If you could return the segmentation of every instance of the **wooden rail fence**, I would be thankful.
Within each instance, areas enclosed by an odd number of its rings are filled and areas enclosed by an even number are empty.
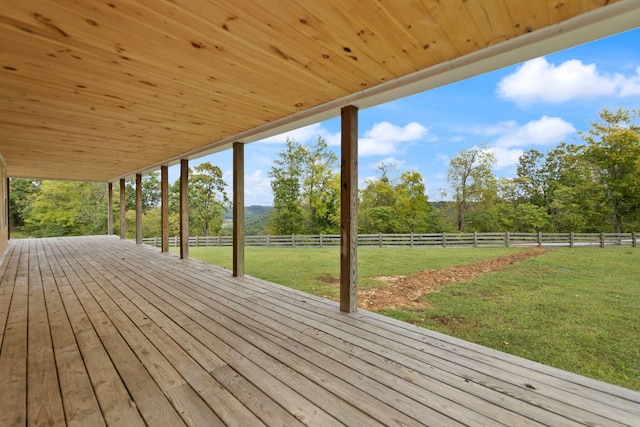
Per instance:
[[[358,239],[358,246],[397,247],[551,247],[573,247],[596,246],[602,247],[617,246],[637,247],[637,233],[523,233],[503,232],[483,233],[476,232],[472,233],[399,234],[359,234]],[[245,246],[280,247],[313,247],[318,248],[339,246],[340,234],[321,234],[319,235],[254,235],[245,237]],[[232,236],[195,236],[189,237],[189,246],[193,247],[204,246],[232,246]],[[162,240],[158,237],[143,238],[143,243],[159,247]],[[179,247],[180,241],[178,236],[168,238],[170,246]]]

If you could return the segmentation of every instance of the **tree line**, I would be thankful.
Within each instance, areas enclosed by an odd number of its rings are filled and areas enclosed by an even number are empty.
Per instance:
[[[600,121],[592,123],[589,130],[580,134],[583,143],[560,143],[545,153],[530,148],[520,157],[515,178],[497,178],[493,172],[496,162],[495,154],[481,146],[460,151],[450,160],[447,173],[448,191],[441,190],[442,201],[429,201],[424,180],[418,171],[405,171],[398,174],[391,164],[379,164],[377,177],[366,179],[359,193],[359,232],[364,233],[412,233],[513,231],[518,232],[615,232],[638,231],[640,224],[640,110],[619,109],[615,112],[605,109],[600,112]],[[274,200],[268,217],[247,225],[253,234],[334,234],[340,231],[340,180],[337,157],[323,138],[318,137],[314,144],[305,145],[289,138],[274,160],[269,173]],[[107,192],[105,184],[73,182],[12,179],[10,195],[11,226],[33,237],[107,233]],[[224,217],[229,212],[230,202],[220,168],[207,162],[190,168],[189,199],[190,234],[206,236],[225,232]],[[157,172],[143,175],[142,185],[143,237],[160,236],[160,186]],[[169,187],[169,234],[179,234],[179,180]],[[127,181],[125,198],[128,238],[135,234],[135,190],[133,182]],[[118,188],[114,188],[114,210],[116,219],[119,206]],[[117,219],[114,223],[114,233],[119,233]]]
[[[18,179],[11,179],[10,204],[10,221],[13,230],[25,236],[42,237],[106,234],[108,219],[108,200],[107,185],[100,183]],[[189,169],[189,226],[192,235],[203,235],[218,234],[222,228],[224,215],[230,204],[220,167],[207,162]],[[161,235],[160,181],[157,171],[142,176],[142,209],[143,237],[153,237]],[[135,238],[136,201],[134,181],[127,180],[125,186],[126,238]],[[169,188],[169,230],[171,235],[177,235],[179,230],[179,193],[180,183],[177,179]],[[114,234],[120,234],[118,217],[120,206],[120,186],[114,185],[113,203],[114,207]]]
[[[412,233],[513,231],[518,232],[613,232],[636,231],[640,227],[640,110],[619,109],[615,112],[605,109],[600,112],[600,121],[593,123],[588,131],[580,134],[583,144],[560,143],[545,154],[531,148],[520,157],[515,178],[497,178],[494,173],[496,158],[491,151],[481,147],[474,147],[461,151],[450,160],[447,175],[448,191],[441,190],[444,201],[429,202],[421,173],[409,170],[393,178],[393,165],[379,164],[377,178],[367,179],[359,193],[359,233]],[[321,137],[313,146],[306,146],[288,139],[270,171],[274,196],[274,211],[266,230],[271,234],[300,234],[339,233],[339,175],[335,171],[337,160]]]

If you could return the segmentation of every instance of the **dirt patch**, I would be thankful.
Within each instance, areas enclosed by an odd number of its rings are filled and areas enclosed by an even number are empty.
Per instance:
[[[472,265],[455,266],[439,270],[425,270],[406,277],[395,278],[393,282],[378,288],[359,291],[358,295],[359,307],[368,310],[377,310],[387,308],[413,307],[421,305],[420,299],[428,293],[436,291],[443,286],[469,281],[483,274],[504,270],[511,265],[542,254],[548,251],[543,249],[535,249],[528,251],[520,252],[489,260],[484,260]],[[381,281],[383,278],[374,278]]]

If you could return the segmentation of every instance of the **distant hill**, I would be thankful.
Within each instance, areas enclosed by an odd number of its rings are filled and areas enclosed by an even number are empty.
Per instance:
[[[262,235],[266,234],[266,226],[270,215],[274,207],[270,206],[253,205],[245,207],[245,233],[248,235]],[[223,233],[232,233],[232,210],[229,208],[224,217],[225,221],[222,228]]]

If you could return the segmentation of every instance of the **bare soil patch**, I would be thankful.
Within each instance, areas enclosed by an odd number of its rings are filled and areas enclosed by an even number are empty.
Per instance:
[[[423,305],[420,300],[424,295],[436,291],[443,286],[469,281],[480,275],[504,270],[511,265],[542,254],[548,251],[543,249],[533,249],[528,251],[520,252],[489,260],[484,260],[472,265],[465,265],[455,266],[439,270],[425,270],[408,276],[390,278],[386,277],[374,278],[389,283],[379,288],[363,290],[358,292],[359,307],[368,310],[377,310],[387,308],[414,307]],[[390,283],[389,279],[393,279]]]

